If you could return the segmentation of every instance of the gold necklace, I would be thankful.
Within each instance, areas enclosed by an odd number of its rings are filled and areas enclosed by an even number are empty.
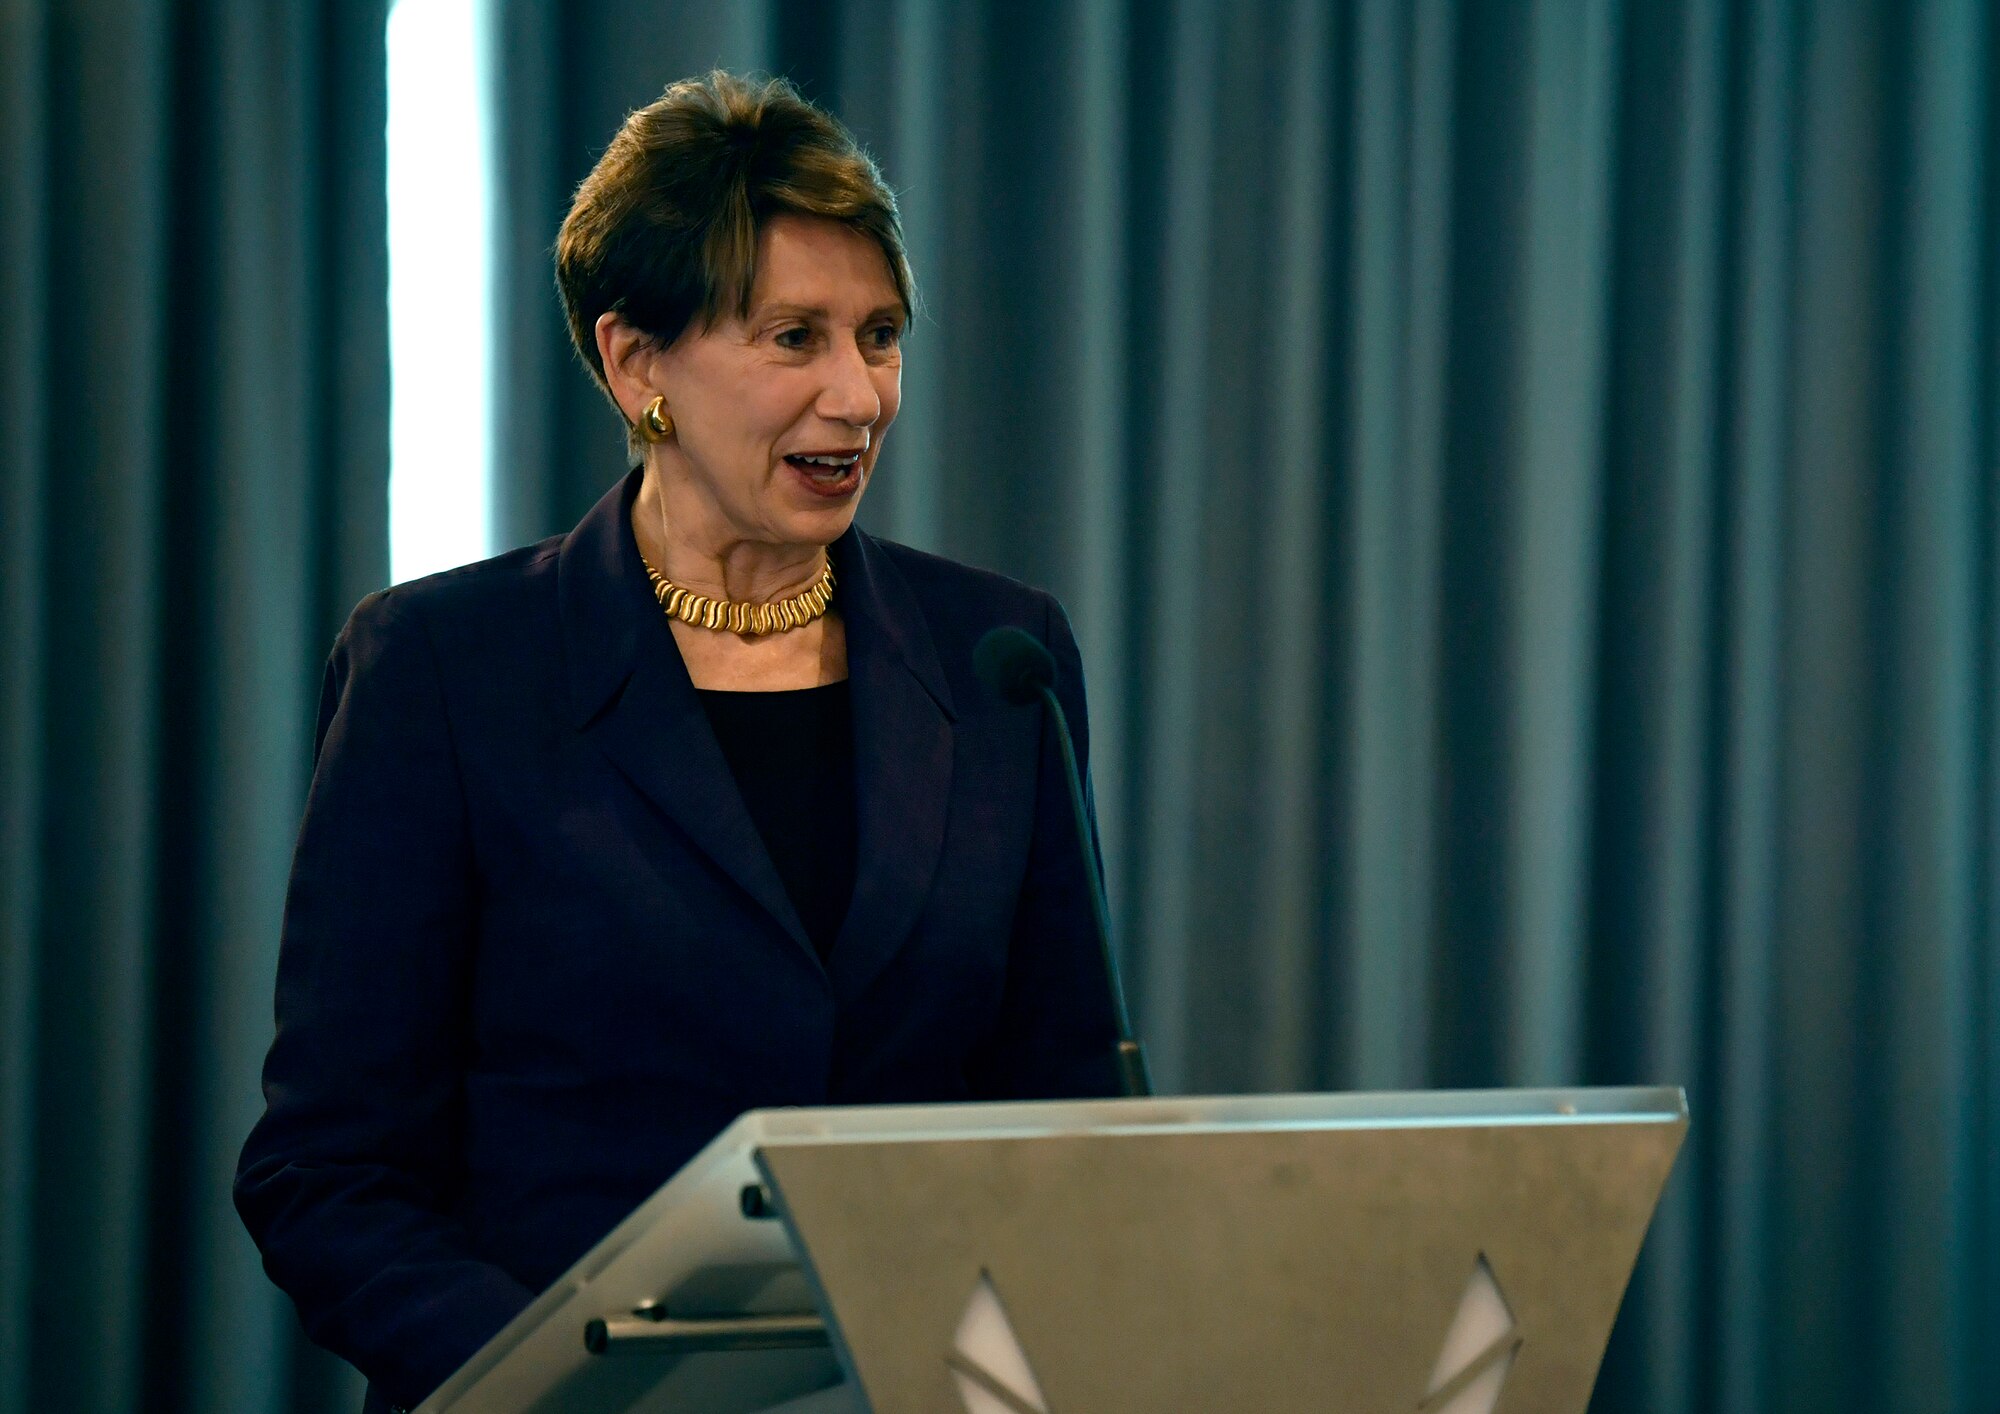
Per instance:
[[[830,559],[816,582],[803,593],[781,600],[759,603],[718,599],[691,591],[669,580],[641,555],[656,598],[669,617],[699,628],[758,636],[782,632],[808,624],[824,615],[830,607],[835,581]]]

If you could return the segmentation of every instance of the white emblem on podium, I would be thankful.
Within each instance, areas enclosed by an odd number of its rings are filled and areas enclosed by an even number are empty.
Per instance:
[[[988,1274],[983,1271],[957,1326],[952,1349],[946,1358],[967,1414],[1050,1414],[1037,1381]]]
[[[1418,1407],[1421,1414],[1492,1414],[1513,1361],[1522,1343],[1512,1312],[1483,1253],[1479,1255],[1434,1366],[1427,1392]]]

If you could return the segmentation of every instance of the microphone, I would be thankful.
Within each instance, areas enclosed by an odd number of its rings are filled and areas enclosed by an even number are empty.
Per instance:
[[[1090,892],[1101,960],[1113,1005],[1117,1033],[1116,1058],[1125,1095],[1138,1098],[1153,1094],[1142,1047],[1133,1035],[1111,938],[1110,923],[1102,875],[1095,854],[1074,746],[1065,714],[1055,692],[1056,662],[1045,645],[1019,627],[1001,626],[988,631],[975,646],[972,663],[981,681],[1000,698],[1014,705],[1044,704],[1051,714],[1065,771],[1078,846]]]

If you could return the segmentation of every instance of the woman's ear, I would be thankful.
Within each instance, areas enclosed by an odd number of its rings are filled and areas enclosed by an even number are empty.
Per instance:
[[[594,333],[607,384],[613,399],[629,424],[635,423],[641,412],[659,391],[653,384],[654,365],[661,352],[658,342],[614,312],[605,312],[596,320]]]

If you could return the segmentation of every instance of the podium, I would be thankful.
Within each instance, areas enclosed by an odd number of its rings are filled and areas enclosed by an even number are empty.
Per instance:
[[[431,1396],[417,1414],[1165,1414],[1186,1411],[1583,1414],[1630,1272],[1688,1122],[1678,1089],[1579,1089],[1150,1099],[755,1111],[739,1118]]]

